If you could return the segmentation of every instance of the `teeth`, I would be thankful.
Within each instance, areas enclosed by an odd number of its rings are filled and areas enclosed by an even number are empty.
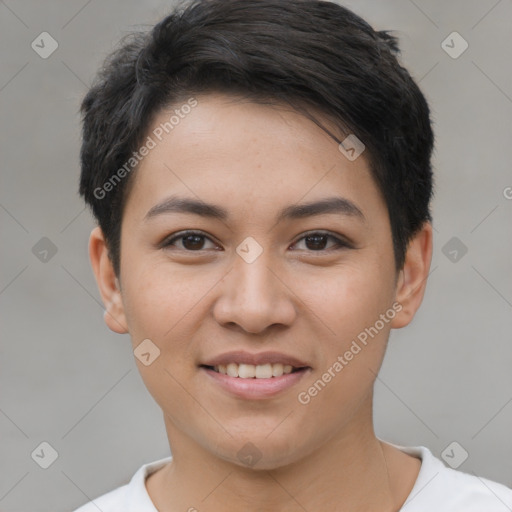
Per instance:
[[[255,365],[245,364],[230,363],[226,365],[219,365],[214,367],[215,371],[232,377],[247,378],[267,378],[278,377],[282,375],[291,373],[293,369],[293,365],[284,365],[280,363],[272,364]]]
[[[254,376],[257,378],[271,378],[273,373],[272,370],[272,364],[263,364],[265,365],[260,365],[254,366]],[[242,368],[241,364],[240,369]],[[243,366],[247,366],[248,365],[243,365]]]
[[[284,374],[284,368],[282,364],[278,363],[279,364],[273,364],[272,367],[272,376],[274,377],[278,377]]]

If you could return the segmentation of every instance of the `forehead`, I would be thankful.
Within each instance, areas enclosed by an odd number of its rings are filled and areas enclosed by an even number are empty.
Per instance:
[[[337,143],[310,119],[286,106],[265,105],[218,94],[195,96],[195,107],[183,108],[188,102],[158,112],[148,132],[153,147],[142,160],[134,176],[127,207],[138,209],[138,218],[170,195],[186,196],[221,205],[228,211],[232,208],[240,212],[275,214],[284,204],[308,202],[329,196],[344,196],[368,215],[381,215],[385,205],[370,173],[364,153],[354,161],[350,161],[339,149]],[[321,117],[320,121],[332,131],[337,128]]]

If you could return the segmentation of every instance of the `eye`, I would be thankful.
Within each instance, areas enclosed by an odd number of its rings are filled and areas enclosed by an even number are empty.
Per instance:
[[[189,252],[199,251],[204,250],[209,248],[204,246],[205,244],[205,240],[210,240],[207,236],[200,232],[196,231],[192,231],[184,231],[164,240],[161,245],[162,248],[176,247],[175,243],[177,241],[181,241],[181,247],[179,246],[176,248],[183,249]]]
[[[300,239],[294,245],[304,240],[306,246],[310,251],[319,252],[326,250],[327,240],[331,239],[335,244],[328,249],[335,249],[333,250],[352,247],[349,243],[342,239],[330,234],[326,232],[310,232],[304,236]]]
[[[200,231],[187,230],[173,235],[165,239],[160,246],[162,248],[172,248],[172,247],[190,252],[196,252],[209,249],[208,247],[205,247],[205,241],[210,241],[213,245],[214,250],[218,246],[213,243],[211,239]],[[327,250],[334,250],[351,247],[350,243],[342,239],[327,232],[309,232],[292,245],[295,247],[299,242],[304,241],[308,252],[321,252]],[[331,239],[334,243],[331,247],[326,249],[327,241]],[[176,242],[181,242],[177,246]]]

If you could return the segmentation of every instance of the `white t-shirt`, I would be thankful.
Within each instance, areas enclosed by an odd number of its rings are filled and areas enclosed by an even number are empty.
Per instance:
[[[406,447],[388,443],[408,454],[421,459],[422,463],[417,479],[406,501],[400,511],[406,512],[512,512],[512,489],[493,481],[450,468],[432,454],[430,450],[424,446]],[[173,457],[168,457],[141,466],[129,483],[103,495],[73,511],[76,512],[132,512],[158,512],[145,487],[145,480],[149,475],[171,461]]]

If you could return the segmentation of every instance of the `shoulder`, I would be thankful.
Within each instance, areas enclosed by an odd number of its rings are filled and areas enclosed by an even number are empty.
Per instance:
[[[512,490],[504,485],[479,476],[450,468],[432,454],[430,450],[424,446],[406,447],[393,445],[401,450],[422,460],[422,465],[416,482],[400,512],[430,512],[434,509],[438,512],[510,512],[512,508]]]
[[[90,501],[72,512],[98,512],[99,509],[103,512],[157,512],[146,489],[145,483],[148,476],[159,469],[172,460],[172,457],[167,457],[144,465],[140,467],[127,484],[119,487]]]
[[[457,492],[451,492],[454,505],[467,507],[466,510],[485,510],[488,512],[503,512],[512,510],[512,490],[504,485],[479,476],[447,468],[446,471],[447,475],[444,479],[444,489],[447,493],[451,488]]]

